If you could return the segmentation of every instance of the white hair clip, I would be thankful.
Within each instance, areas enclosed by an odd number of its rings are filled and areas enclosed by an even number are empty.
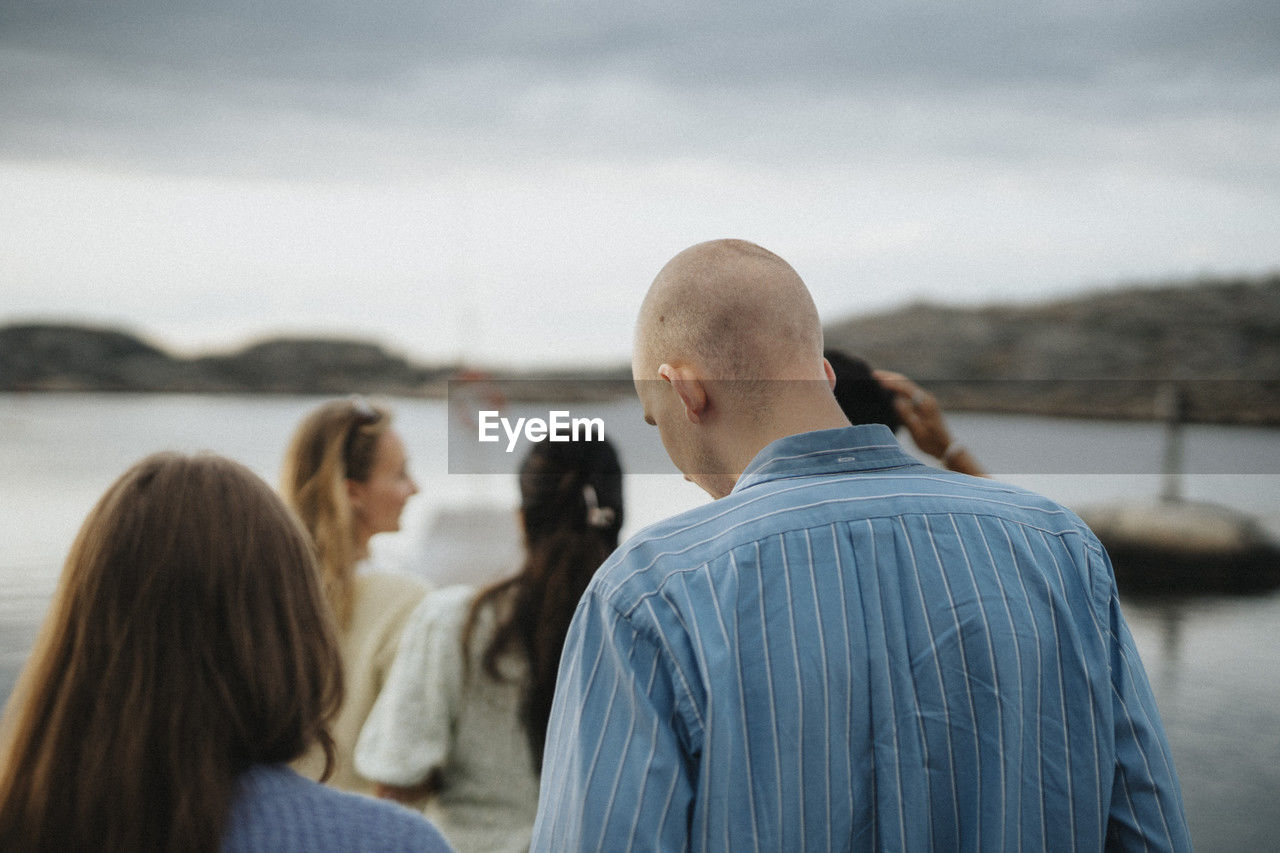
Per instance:
[[[354,413],[363,418],[372,419],[376,420],[379,416],[378,412],[368,401],[362,394],[352,394],[349,398],[349,403]]]
[[[586,523],[592,528],[605,528],[612,524],[615,518],[615,511],[609,507],[600,507],[596,491],[592,485],[588,484],[583,486],[583,495],[587,508]]]

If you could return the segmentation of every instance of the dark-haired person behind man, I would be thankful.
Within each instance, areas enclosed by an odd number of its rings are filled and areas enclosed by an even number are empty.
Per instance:
[[[1092,533],[1069,510],[1020,489],[927,467],[903,453],[885,426],[850,426],[833,397],[818,315],[803,281],[782,259],[748,242],[719,240],[684,250],[661,270],[641,307],[632,366],[639,397],[677,467],[718,500],[642,530],[600,568],[581,601],[565,646],[548,733],[534,849],[542,850],[1113,849],[1187,850],[1190,846],[1178,783],[1148,681],[1121,613],[1108,558]]]
[[[949,470],[976,476],[987,476],[968,449],[953,439],[935,397],[902,374],[885,370],[874,370],[862,359],[834,349],[827,349],[823,353],[832,369],[835,379],[834,393],[838,404],[852,425],[883,424],[896,433],[900,426],[906,426],[913,442],[922,451],[934,457]]]

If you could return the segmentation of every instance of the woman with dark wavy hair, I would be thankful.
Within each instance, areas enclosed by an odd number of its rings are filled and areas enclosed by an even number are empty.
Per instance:
[[[379,793],[409,802],[427,798],[427,813],[458,851],[527,850],[536,813],[540,766],[561,651],[575,608],[594,572],[616,546],[623,519],[621,466],[614,448],[605,441],[544,442],[535,444],[521,466],[519,481],[526,558],[518,574],[478,592],[465,586],[432,592],[408,620],[394,666],[356,746],[356,764],[361,773],[380,782]]]
[[[833,390],[838,404],[852,425],[883,424],[896,434],[901,426],[906,426],[913,443],[922,451],[937,459],[943,467],[954,472],[984,477],[986,473],[969,450],[952,438],[936,398],[904,375],[887,370],[873,369],[861,358],[833,349],[825,349],[824,354],[834,373],[836,384]]]
[[[343,688],[336,636],[306,532],[269,486],[246,468],[222,457],[157,454],[134,465],[111,486],[88,516],[70,552],[49,614],[8,706],[0,739],[0,849],[19,851],[332,851],[358,849],[446,850],[435,829],[404,809],[324,788],[283,766],[317,742],[332,756],[327,725],[341,702]]]

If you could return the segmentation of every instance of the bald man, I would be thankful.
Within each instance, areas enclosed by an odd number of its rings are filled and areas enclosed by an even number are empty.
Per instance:
[[[928,467],[905,455],[885,426],[850,426],[835,400],[817,312],[803,281],[784,260],[752,243],[722,239],[677,254],[657,276],[640,309],[632,364],[637,391],[673,462],[717,501],[645,529],[619,548],[599,570],[578,608],[565,645],[544,758],[534,850],[843,850],[1190,849],[1180,790],[1150,688],[1119,606],[1109,561],[1097,540],[1073,514],[1042,497],[996,483]]]

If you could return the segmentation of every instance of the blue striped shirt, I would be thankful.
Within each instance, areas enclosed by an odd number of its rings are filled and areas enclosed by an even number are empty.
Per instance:
[[[886,428],[874,426],[812,432],[782,439],[761,450],[727,497],[645,529],[619,548],[598,572],[578,608],[565,646],[545,754],[534,850],[861,850],[1190,849],[1180,790],[1148,681],[1119,608],[1109,559],[1077,516],[1046,499],[1013,487],[934,470],[905,455]]]

